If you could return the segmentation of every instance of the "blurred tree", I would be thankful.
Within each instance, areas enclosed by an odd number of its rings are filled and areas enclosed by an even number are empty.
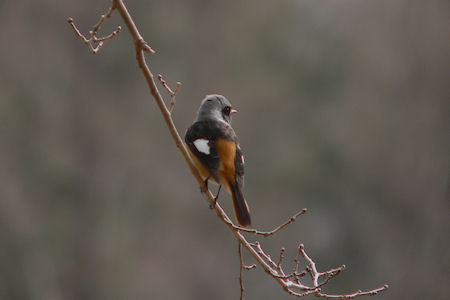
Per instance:
[[[159,53],[151,59],[156,72],[163,71],[169,82],[183,81],[174,115],[178,128],[187,128],[203,95],[213,92],[224,93],[241,112],[233,121],[247,159],[246,193],[257,227],[269,228],[300,208],[307,206],[311,213],[291,228],[266,244],[275,254],[279,244],[290,236],[298,236],[323,264],[346,263],[349,269],[329,289],[370,288],[374,282],[390,282],[391,288],[385,297],[392,299],[447,299],[450,264],[448,233],[449,224],[449,99],[450,45],[448,41],[449,15],[447,0],[350,1],[154,1],[150,3],[127,1],[144,35]],[[139,299],[143,298],[228,299],[239,296],[234,279],[239,267],[228,235],[211,215],[170,140],[139,73],[125,34],[119,36],[97,57],[91,57],[74,38],[64,19],[73,14],[83,31],[87,31],[109,1],[0,1],[0,90],[0,299]],[[247,299],[280,299],[279,287],[258,272],[248,273]],[[103,32],[113,30],[120,21],[114,16]],[[290,256],[297,245],[286,244]],[[177,271],[168,270],[167,265],[177,266]]]

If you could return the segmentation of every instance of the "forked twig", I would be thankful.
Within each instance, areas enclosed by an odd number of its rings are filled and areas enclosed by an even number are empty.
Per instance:
[[[316,268],[315,262],[307,255],[304,249],[304,245],[302,244],[299,245],[299,250],[301,254],[307,262],[308,263],[308,267],[307,270],[310,274],[313,281],[313,285],[314,287],[318,287],[318,283],[319,273]]]
[[[77,37],[78,37],[82,40],[84,44],[88,45],[89,48],[92,54],[97,54],[102,48],[107,40],[114,38],[122,30],[121,26],[118,26],[116,30],[115,30],[110,34],[106,36],[102,37],[97,37],[96,35],[98,31],[102,25],[105,21],[107,19],[111,16],[116,6],[112,5],[106,14],[101,15],[99,22],[89,31],[89,39],[84,36],[80,31],[74,23],[74,19],[69,17],[68,22],[73,29]],[[94,43],[98,45],[94,48]]]
[[[175,97],[178,92],[179,89],[182,85],[182,83],[177,81],[175,90],[172,90],[165,80],[163,78],[161,74],[158,74],[158,78],[164,88],[165,88],[169,95],[171,99],[169,108],[169,112],[172,113],[175,105]]]

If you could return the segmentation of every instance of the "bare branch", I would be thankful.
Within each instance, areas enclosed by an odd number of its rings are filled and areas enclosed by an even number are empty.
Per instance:
[[[295,257],[294,264],[294,268],[292,272],[293,274],[297,272],[298,272],[299,263],[301,254],[300,249],[297,252],[296,259]],[[300,284],[300,276],[294,278],[294,279],[297,284]],[[303,272],[303,276],[307,274],[306,270],[304,271]]]
[[[240,284],[240,300],[243,300],[244,289],[243,284],[243,272],[244,266],[242,254],[241,249],[241,244],[242,243],[238,242],[238,250],[240,262],[239,282]]]
[[[355,298],[361,296],[373,296],[378,294],[384,291],[389,288],[389,284],[386,284],[382,286],[381,287],[365,291],[359,290],[355,292],[347,294],[338,295],[334,295],[322,293],[316,293],[315,296],[328,299],[350,299]]]
[[[101,16],[99,21],[93,28],[90,32],[89,31],[91,37],[95,36],[98,31],[103,24],[106,19],[110,18],[115,8],[114,1],[106,14],[102,15]]]
[[[84,36],[80,31],[74,23],[74,19],[69,17],[68,22],[73,29],[77,37],[81,39],[84,44],[88,45],[89,48],[92,54],[97,54],[102,48],[107,40],[114,38],[122,30],[121,26],[118,26],[117,29],[110,34],[106,36],[102,37],[97,37],[96,35],[101,26],[104,22],[107,19],[111,16],[115,8],[114,3],[109,9],[107,13],[101,16],[99,21],[93,28],[89,33],[89,39]],[[97,44],[96,48],[93,44]]]
[[[177,81],[175,90],[174,92],[163,78],[161,74],[158,74],[158,78],[161,83],[168,93],[170,95],[171,99],[170,104],[169,111],[171,114],[173,110],[175,105],[175,97],[179,89],[182,85],[182,83]]]
[[[178,82],[174,91],[165,81],[160,74],[158,77],[161,83],[171,98],[170,105],[168,109],[157,87],[153,74],[146,63],[145,53],[156,53],[142,37],[122,0],[112,0],[112,5],[107,13],[101,16],[98,22],[89,33],[88,39],[76,27],[72,18],[67,19],[76,36],[89,46],[90,51],[94,54],[101,50],[105,42],[120,33],[121,27],[105,37],[97,37],[96,34],[102,25],[116,9],[119,12],[134,41],[137,62],[148,84],[150,91],[162,114],[171,135],[184,158],[191,172],[209,201],[218,217],[227,225],[237,239],[239,247],[241,300],[244,292],[242,275],[244,269],[248,270],[256,267],[256,265],[247,266],[243,263],[242,254],[242,247],[244,247],[268,275],[274,278],[286,292],[297,297],[302,297],[308,295],[325,298],[340,298],[347,299],[367,295],[375,295],[387,289],[389,285],[366,291],[359,290],[349,294],[336,295],[321,293],[321,287],[325,285],[334,277],[344,270],[345,265],[323,272],[318,272],[315,263],[307,254],[302,243],[294,260],[294,270],[289,274],[285,273],[282,266],[285,259],[285,248],[281,249],[278,262],[274,262],[270,255],[265,252],[258,241],[251,243],[244,237],[243,232],[265,237],[275,234],[295,221],[297,217],[305,213],[305,208],[277,227],[270,231],[260,231],[256,229],[247,229],[234,224],[219,204],[215,203],[215,198],[209,190],[192,161],[186,147],[177,130],[172,119],[171,114],[175,104],[175,97],[181,84]],[[299,280],[307,274],[311,276],[313,282],[312,286],[304,284]],[[298,271],[300,258],[304,259],[307,264],[306,270]],[[319,280],[322,276],[326,277],[320,284]],[[97,47],[92,46],[98,43]]]
[[[319,277],[324,276],[326,276],[325,280],[321,283],[318,284],[318,287],[324,286],[325,285],[334,277],[338,275],[344,270],[346,266],[344,265],[341,266],[333,269],[331,269],[325,272],[319,273]]]
[[[318,282],[319,274],[317,271],[315,263],[306,253],[304,249],[304,245],[302,244],[300,244],[299,249],[300,252],[303,257],[304,257],[308,264],[308,266],[307,270],[310,274],[312,278],[314,287],[316,287],[318,286]]]
[[[284,258],[285,250],[284,246],[282,249],[281,247],[279,259],[277,266],[277,268],[280,272],[282,270],[281,265]]]
[[[231,222],[231,226],[232,225],[234,229],[244,232],[259,235],[266,237],[270,236],[280,231],[292,223],[295,222],[297,217],[306,213],[308,209],[304,208],[302,210],[298,212],[283,223],[272,230],[270,231],[260,231],[256,229],[251,229],[232,224]]]
[[[278,272],[276,270],[278,266],[271,258],[270,255],[266,254],[263,250],[260,243],[257,240],[255,243],[251,244],[254,248],[260,257],[264,259],[266,262],[266,263],[270,264],[271,268],[272,268],[271,271],[274,270],[275,270],[274,274],[284,276],[283,274],[278,274]]]

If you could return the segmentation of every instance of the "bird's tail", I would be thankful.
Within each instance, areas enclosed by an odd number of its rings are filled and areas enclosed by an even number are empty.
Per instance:
[[[251,225],[251,221],[248,206],[245,200],[241,190],[238,185],[239,184],[233,184],[235,185],[231,185],[231,189],[234,207],[236,216],[238,221],[240,225],[246,227]]]

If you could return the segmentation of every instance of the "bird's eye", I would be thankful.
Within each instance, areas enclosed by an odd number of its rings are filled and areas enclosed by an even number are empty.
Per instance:
[[[231,107],[230,106],[226,106],[223,110],[224,114],[229,115],[230,115],[231,109]]]

